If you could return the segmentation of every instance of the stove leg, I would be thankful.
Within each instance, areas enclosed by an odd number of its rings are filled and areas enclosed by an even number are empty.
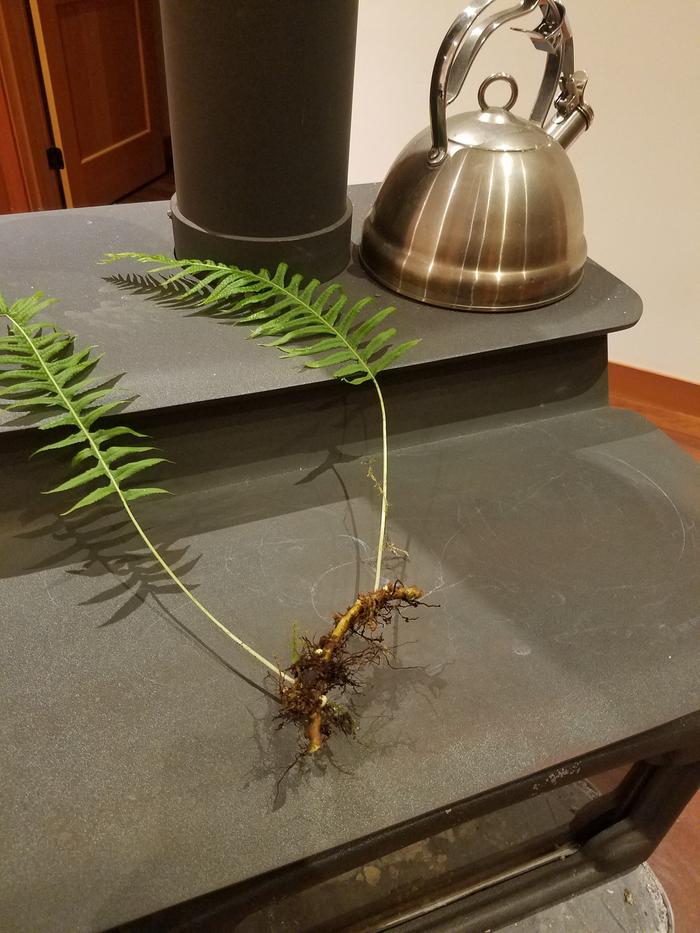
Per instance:
[[[598,865],[619,873],[632,869],[649,858],[700,786],[700,760],[679,764],[678,756],[669,758],[672,763],[641,762],[635,766],[617,790],[584,809],[576,821],[574,833],[586,857]]]

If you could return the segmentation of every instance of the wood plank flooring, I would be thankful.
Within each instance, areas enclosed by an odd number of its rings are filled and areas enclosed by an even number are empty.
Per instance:
[[[119,199],[116,203],[135,203],[168,200],[171,198],[175,191],[174,173],[171,169],[170,171],[142,187]]]
[[[700,385],[645,371],[611,362],[609,369],[610,401],[611,406],[635,410],[653,422],[681,446],[700,459]]]

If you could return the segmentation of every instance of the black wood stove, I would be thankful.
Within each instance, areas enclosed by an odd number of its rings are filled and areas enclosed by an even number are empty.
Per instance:
[[[423,587],[434,607],[393,625],[394,668],[375,669],[357,706],[361,730],[281,778],[296,753],[297,735],[274,730],[275,684],[261,684],[259,670],[143,565],[122,559],[131,542],[114,513],[64,519],[39,491],[56,484],[50,463],[28,455],[38,446],[35,429],[4,416],[2,433],[0,594],[4,605],[2,700],[2,852],[0,927],[7,931],[167,930],[308,931],[483,931],[507,924],[631,870],[649,855],[697,788],[700,777],[700,541],[700,467],[642,418],[607,406],[607,334],[633,326],[642,312],[638,296],[592,261],[577,292],[549,307],[510,314],[461,314],[399,299],[368,279],[348,247],[352,211],[345,193],[356,0],[333,0],[342,17],[327,17],[328,0],[170,0],[163,6],[179,198],[172,205],[177,248],[276,258],[339,277],[349,294],[395,305],[402,340],[421,337],[419,346],[383,378],[391,426],[391,537],[398,549],[386,573]],[[237,328],[190,314],[123,268],[96,265],[106,251],[172,252],[173,231],[162,203],[0,217],[3,292],[10,299],[39,288],[59,298],[56,321],[106,353],[111,372],[128,372],[130,423],[151,433],[173,462],[162,477],[176,496],[138,503],[140,519],[211,607],[266,657],[288,664],[291,628],[316,633],[370,584],[377,503],[366,460],[378,452],[380,433],[372,394],[275,358]],[[581,782],[616,768],[623,774],[615,792],[593,800]],[[351,188],[355,244],[377,188]],[[312,152],[298,150],[323,112]],[[214,27],[208,14],[236,18],[235,28]],[[306,122],[288,119],[295,93]],[[287,166],[297,181],[290,189],[278,175]],[[240,41],[259,16],[265,30]],[[261,63],[260,35],[275,53]]]
[[[36,445],[33,429],[4,422],[2,593],[5,615],[3,812],[6,860],[0,911],[3,929],[67,931],[105,929],[482,930],[491,929],[627,871],[648,856],[698,786],[700,749],[698,670],[698,465],[641,417],[607,407],[605,334],[634,325],[642,308],[635,293],[593,262],[579,291],[556,306],[512,315],[462,315],[398,300],[402,335],[423,339],[406,363],[384,375],[393,451],[392,537],[411,559],[397,558],[389,572],[421,583],[437,607],[394,629],[397,669],[377,669],[360,704],[359,738],[335,743],[318,767],[295,770],[275,786],[294,754],[296,736],[272,729],[276,703],[260,686],[258,670],[197,620],[177,596],[115,560],[125,549],[113,516],[94,521],[57,519],[53,502],[37,494],[54,479],[47,463],[27,457]],[[141,286],[120,289],[96,263],[105,250],[136,245],[167,251],[171,234],[162,204],[146,204],[0,218],[8,298],[35,285],[61,297],[57,320],[106,351],[112,370],[129,372],[134,426],[142,425],[176,461],[167,471],[173,499],[144,504],[139,514],[173,555],[193,564],[187,576],[265,655],[287,662],[291,622],[313,632],[369,582],[368,547],[376,522],[376,501],[365,463],[379,443],[373,400],[365,391],[329,383],[323,373],[287,366],[232,327],[188,316]],[[581,806],[573,786],[602,771],[630,767],[616,792]],[[351,291],[384,294],[353,264],[340,278]],[[358,224],[374,190],[351,190]],[[420,861],[410,846],[428,839]]]

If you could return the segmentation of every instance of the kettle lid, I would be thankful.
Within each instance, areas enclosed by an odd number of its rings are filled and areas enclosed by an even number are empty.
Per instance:
[[[479,88],[478,97],[481,110],[452,116],[447,121],[448,137],[451,143],[461,146],[494,151],[523,151],[552,146],[552,140],[540,125],[533,121],[520,118],[510,112],[517,100],[518,88],[514,78],[510,74],[498,73],[487,78]],[[486,91],[496,81],[504,81],[511,87],[511,97],[502,107],[489,107],[486,101]]]

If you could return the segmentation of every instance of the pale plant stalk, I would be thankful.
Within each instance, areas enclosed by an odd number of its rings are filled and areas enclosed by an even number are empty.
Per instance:
[[[374,590],[379,590],[381,583],[383,557],[385,548],[387,516],[388,512],[388,438],[386,410],[382,391],[376,378],[366,362],[342,332],[325,320],[310,303],[305,301],[283,286],[276,285],[273,281],[262,279],[251,272],[250,277],[265,282],[282,294],[288,296],[306,307],[309,312],[320,318],[329,329],[333,331],[339,339],[367,372],[375,390],[380,408],[382,429],[382,469],[380,526],[377,546]]]
[[[19,323],[9,318],[12,326],[25,340],[62,403],[80,428],[97,461],[103,469],[135,530],[153,557],[167,575],[180,590],[206,618],[235,643],[277,676],[292,684],[294,679],[248,645],[215,617],[195,596],[171,568],[150,540],[133,513],[119,485],[113,477],[112,471],[90,433],[84,426],[82,420],[36,349],[32,340]]]
[[[163,558],[145,533],[119,489],[117,487],[116,492],[123,507],[137,532],[152,555],[168,576],[184,594],[205,616],[210,621],[235,643],[276,675],[282,677],[287,683],[293,683],[294,679],[252,648],[236,635],[215,617],[194,595],[174,572]]]
[[[382,427],[382,481],[380,490],[381,496],[381,511],[379,537],[377,549],[376,568],[374,590],[380,589],[383,557],[385,547],[387,515],[388,511],[388,451],[387,418],[383,395],[376,379],[372,376],[372,381],[377,394],[378,400],[380,406]]]

